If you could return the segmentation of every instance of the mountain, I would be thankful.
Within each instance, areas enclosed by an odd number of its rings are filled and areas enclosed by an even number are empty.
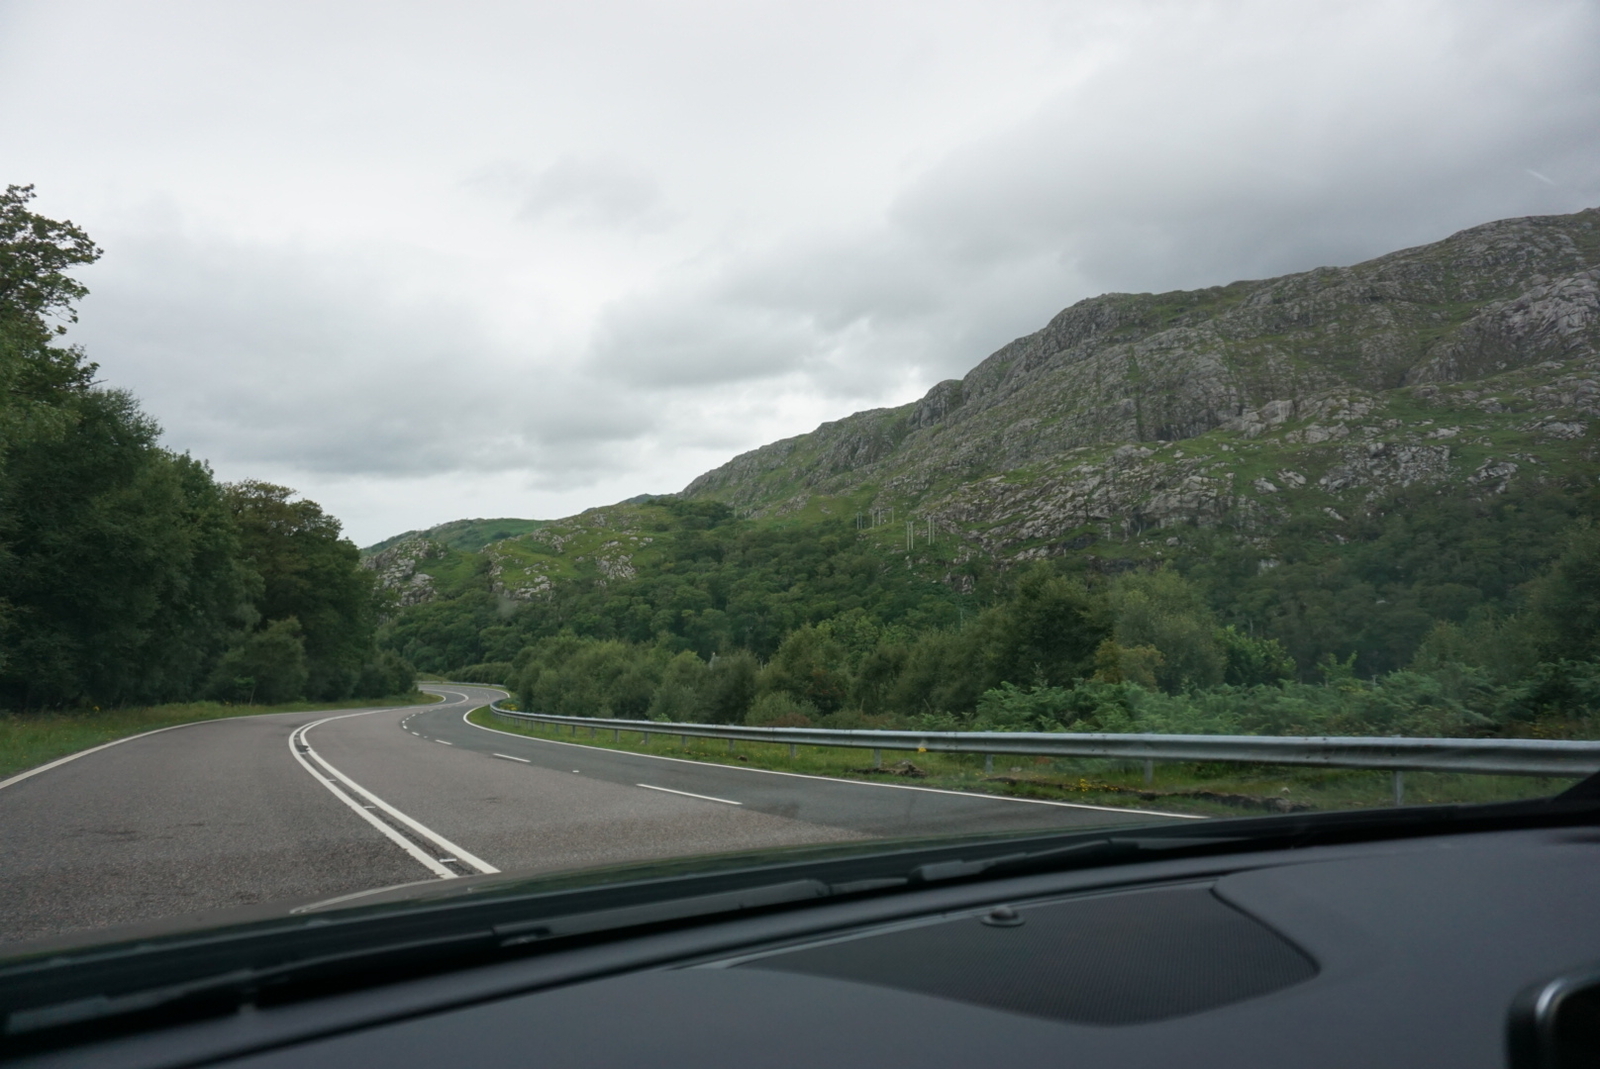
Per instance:
[[[941,382],[914,404],[859,413],[747,453],[692,481],[683,496],[721,501],[754,518],[860,512],[878,522],[893,508],[909,534],[957,539],[972,552],[1007,559],[1058,556],[1100,539],[1144,539],[1226,523],[1249,533],[1306,513],[1323,515],[1331,526],[1400,489],[1453,486],[1484,495],[1589,470],[1595,457],[1588,424],[1600,411],[1600,208],[1570,215],[1511,219],[1475,227],[1438,242],[1345,267],[1168,294],[1106,294],[1069,306],[1040,331],[1002,347],[961,379]]]
[[[365,563],[408,605],[478,584],[513,602],[539,599],[564,579],[616,584],[665,566],[661,541],[684,528],[672,502],[725,506],[749,524],[805,531],[824,521],[854,521],[864,544],[958,590],[971,590],[973,561],[999,564],[1076,555],[1087,569],[1115,572],[1142,562],[1209,552],[1219,534],[1263,568],[1303,555],[1304,546],[1371,538],[1375,519],[1428,497],[1511,501],[1543,489],[1589,494],[1600,476],[1590,422],[1600,415],[1600,208],[1568,215],[1504,220],[1352,266],[1166,294],[1106,294],[1069,306],[1038,332],[1005,345],[961,379],[941,382],[914,404],[862,412],[744,454],[694,480],[681,494],[638,498],[557,521],[463,520],[389,539],[365,551]]]

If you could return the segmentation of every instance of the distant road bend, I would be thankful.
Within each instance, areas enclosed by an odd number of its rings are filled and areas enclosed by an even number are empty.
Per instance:
[[[274,714],[204,722],[137,737],[0,784],[0,942],[272,902],[326,901],[398,884],[499,872],[534,872],[709,852],[887,836],[1052,828],[1142,821],[1144,813],[967,795],[908,786],[843,781],[618,752],[490,730],[466,722],[466,714],[502,695],[492,688],[427,684],[441,704],[351,711]]]

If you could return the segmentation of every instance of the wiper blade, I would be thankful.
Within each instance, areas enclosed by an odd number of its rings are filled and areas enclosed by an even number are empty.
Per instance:
[[[605,910],[561,915],[538,920],[498,925],[493,930],[503,946],[508,947],[546,939],[606,932],[703,916],[734,913],[741,910],[786,904],[830,896],[836,889],[818,879],[801,879],[713,894],[664,899],[660,901]]]
[[[174,1020],[229,1013],[246,1006],[290,999],[299,987],[347,983],[360,976],[378,974],[391,981],[460,961],[466,956],[495,949],[493,932],[477,930],[308,958],[283,964],[235,969],[198,978],[110,994],[98,993],[62,1001],[9,1009],[0,1030],[7,1039],[65,1027],[113,1022],[115,1026],[139,1025],[151,1020]]]
[[[1163,836],[1109,836],[1038,851],[1020,852],[969,860],[960,858],[923,864],[912,869],[909,874],[912,882],[926,883],[983,875],[1012,875],[1027,872],[1056,871],[1083,866],[1094,866],[1131,859],[1135,855],[1200,853],[1215,849],[1236,847],[1249,837],[1233,836],[1189,836],[1178,838]]]

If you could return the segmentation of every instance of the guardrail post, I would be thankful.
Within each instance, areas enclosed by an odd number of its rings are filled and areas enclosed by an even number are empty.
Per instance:
[[[993,754],[985,754],[984,763],[984,773],[987,775],[992,775],[993,771]]]
[[[589,728],[589,737],[593,738],[596,737],[597,731],[595,727],[591,725]]]
[[[873,754],[873,768],[882,768],[882,757],[880,748],[874,748],[872,752]]]
[[[789,743],[789,757],[792,761],[797,758],[797,744],[793,743]]]
[[[736,740],[732,738],[727,738],[727,749],[729,753],[734,753],[736,749]]]
[[[689,736],[687,735],[680,736],[681,748],[686,750],[689,746]]]
[[[1143,763],[1143,781],[1146,786],[1152,786],[1154,777],[1154,762],[1150,759],[1146,759]]]
[[[648,745],[650,737],[650,733],[647,731],[645,732],[641,732],[641,745]]]
[[[1392,775],[1393,803],[1396,807],[1404,805],[1404,773],[1400,770],[1393,770]]]

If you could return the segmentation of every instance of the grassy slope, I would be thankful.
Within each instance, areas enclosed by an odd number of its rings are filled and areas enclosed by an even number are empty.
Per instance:
[[[214,702],[179,703],[148,707],[37,715],[0,714],[0,779],[56,759],[115,740],[166,727],[210,720],[270,713],[363,708],[429,703],[439,700],[434,696],[416,692],[379,699],[363,699],[332,703],[295,703],[267,706],[232,705]]]
[[[1013,757],[997,758],[995,776],[985,775],[982,755],[883,751],[883,763],[888,770],[907,760],[928,775],[914,778],[872,771],[869,751],[804,746],[790,759],[787,745],[740,742],[732,754],[723,740],[689,738],[687,747],[667,724],[644,744],[638,732],[622,732],[617,740],[602,731],[592,737],[581,730],[576,737],[553,725],[506,722],[482,708],[469,716],[473,723],[510,733],[618,750],[745,767],[999,795],[1210,816],[1235,816],[1279,811],[1275,798],[1287,805],[1322,810],[1380,807],[1392,803],[1392,780],[1388,772],[1280,768],[1213,764],[1158,764],[1152,786],[1146,787],[1136,763],[1089,760]],[[1575,781],[1563,779],[1407,773],[1407,804],[1502,801],[1554,794]]]

